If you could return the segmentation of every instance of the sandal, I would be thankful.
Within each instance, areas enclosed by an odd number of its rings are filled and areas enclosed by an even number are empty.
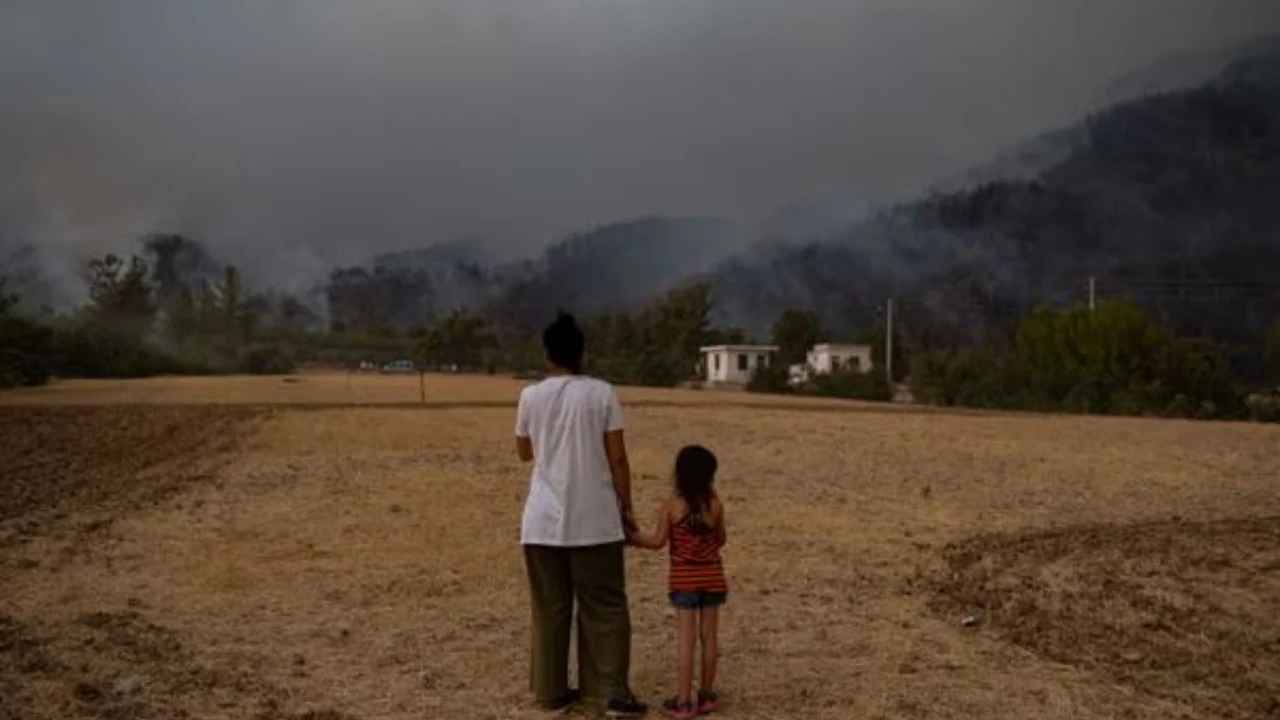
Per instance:
[[[707,715],[713,713],[717,709],[718,703],[718,697],[717,693],[713,691],[709,692],[699,691],[698,696],[698,702],[697,709],[699,714]]]
[[[685,701],[681,701],[677,698],[671,698],[664,701],[662,708],[662,714],[667,717],[677,720],[687,720],[698,716],[698,711],[693,702]]]

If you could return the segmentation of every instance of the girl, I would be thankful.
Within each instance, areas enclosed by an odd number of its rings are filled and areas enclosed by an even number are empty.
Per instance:
[[[637,534],[633,541],[636,545],[653,549],[669,546],[669,582],[670,600],[677,610],[679,621],[679,679],[678,694],[664,703],[663,710],[668,717],[683,719],[713,712],[718,704],[714,687],[718,656],[717,629],[719,608],[727,598],[727,585],[719,552],[726,540],[724,508],[713,488],[718,460],[706,447],[695,445],[680,449],[675,462],[675,495],[660,506],[656,528],[652,534]],[[695,703],[692,694],[692,683],[695,643],[701,638],[701,684]]]

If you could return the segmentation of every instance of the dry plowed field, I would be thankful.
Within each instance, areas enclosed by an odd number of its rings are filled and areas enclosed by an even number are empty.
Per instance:
[[[725,556],[732,589],[722,626],[722,714],[729,718],[1280,718],[1280,428],[1243,424],[934,412],[714,392],[623,390],[638,503],[647,508],[668,492],[669,463],[682,443],[702,442],[718,453],[731,533]],[[0,395],[0,720],[71,718],[254,718],[269,719],[531,718],[526,695],[528,610],[516,533],[527,475],[512,453],[514,380],[460,377],[398,378],[305,374],[293,379],[236,378],[67,383]],[[664,599],[664,558],[631,550],[628,571],[634,625],[633,682],[641,696],[656,702],[674,687],[674,626]]]

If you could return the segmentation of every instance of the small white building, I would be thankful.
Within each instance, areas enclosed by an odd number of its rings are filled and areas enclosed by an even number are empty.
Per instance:
[[[803,384],[816,375],[830,374],[842,370],[850,370],[866,373],[873,369],[872,346],[862,344],[821,343],[813,346],[807,353],[805,363],[793,365],[789,368],[790,382],[794,385]]]
[[[813,346],[807,354],[806,363],[815,374],[827,374],[841,370],[851,370],[863,372],[869,372],[873,369],[872,346],[862,344],[847,344],[823,343]]]
[[[703,374],[706,384],[713,387],[720,385],[740,386],[747,384],[758,367],[767,367],[778,348],[772,345],[752,345],[742,344],[709,346],[700,348],[702,358]]]

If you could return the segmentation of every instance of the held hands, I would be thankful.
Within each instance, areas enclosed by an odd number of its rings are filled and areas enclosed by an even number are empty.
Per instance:
[[[640,530],[629,508],[624,510],[622,517],[626,544],[632,547],[650,550],[655,550],[663,547],[664,541],[656,538],[654,534]]]
[[[624,533],[626,543],[635,547],[637,538],[641,533],[634,517],[630,504],[620,504],[620,510]]]

